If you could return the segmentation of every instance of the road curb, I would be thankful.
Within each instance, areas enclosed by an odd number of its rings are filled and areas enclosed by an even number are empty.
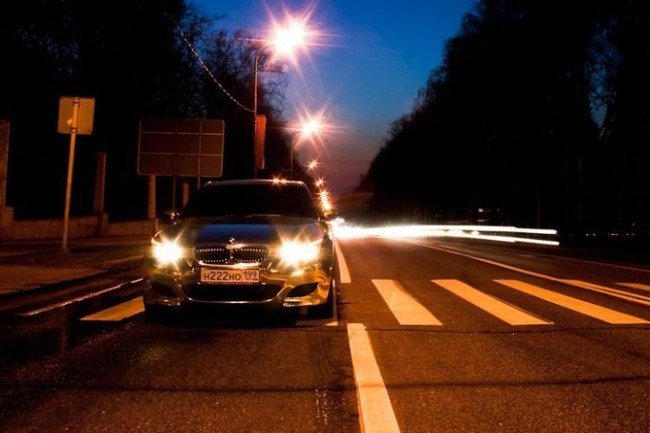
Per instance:
[[[138,268],[144,264],[144,256],[141,254],[124,258],[106,261],[102,263],[101,267],[102,269],[110,272],[123,271]]]
[[[31,294],[38,293],[49,290],[56,289],[71,285],[83,283],[106,275],[112,271],[106,270],[98,270],[97,272],[79,277],[48,283],[37,285],[0,293],[0,300],[13,299]]]
[[[50,290],[62,288],[68,286],[85,283],[105,276],[112,273],[125,271],[138,268],[143,265],[143,257],[139,255],[119,259],[102,262],[101,268],[91,274],[73,278],[27,287],[20,289],[16,289],[0,293],[0,301],[14,299],[31,294],[39,293]]]

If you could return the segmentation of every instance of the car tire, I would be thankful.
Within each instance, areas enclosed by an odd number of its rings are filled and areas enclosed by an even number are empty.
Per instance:
[[[300,309],[292,307],[283,307],[276,316],[276,322],[281,326],[285,326],[289,327],[295,325],[298,320],[299,320],[300,316]]]
[[[176,319],[174,312],[167,307],[162,306],[153,304],[146,303],[144,304],[145,310],[145,316],[147,321],[151,323],[160,324],[169,324]]]

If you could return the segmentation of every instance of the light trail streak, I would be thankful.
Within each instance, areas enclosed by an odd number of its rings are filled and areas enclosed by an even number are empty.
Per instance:
[[[521,228],[510,226],[448,225],[396,225],[373,227],[365,227],[348,225],[342,219],[336,219],[332,224],[334,235],[337,239],[350,239],[373,238],[396,239],[445,238],[458,238],[475,239],[509,243],[524,243],[541,245],[558,246],[559,242],[553,239],[542,239],[520,236],[523,235],[540,235],[553,238],[557,235],[557,230],[550,229]]]

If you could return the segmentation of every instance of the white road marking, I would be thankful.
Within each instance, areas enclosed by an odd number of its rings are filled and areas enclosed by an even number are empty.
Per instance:
[[[88,300],[89,299],[120,289],[124,287],[142,282],[145,278],[139,278],[134,280],[94,292],[69,300],[54,304],[49,305],[44,307],[17,314],[20,317],[29,317],[38,315],[71,305]]]
[[[430,325],[441,326],[441,322],[414,298],[409,294],[393,280],[372,279],[372,282],[375,286],[397,320],[402,325]]]
[[[650,291],[650,285],[646,284],[634,283],[615,283],[617,284],[626,287],[644,291]]]
[[[99,321],[118,322],[130,317],[131,317],[144,311],[144,306],[143,297],[141,296],[112,307],[81,318],[82,321]]]
[[[338,243],[339,242],[334,242],[335,249],[338,263],[338,267],[340,280],[341,283],[351,283],[351,280],[348,268],[345,259]]]
[[[511,325],[544,325],[553,323],[542,319],[480,291],[458,280],[448,279],[439,279],[431,281],[472,304],[503,321]]]
[[[574,280],[566,280],[509,265],[458,251],[431,245],[426,243],[411,241],[404,241],[411,244],[456,255],[478,261],[515,272],[571,286],[598,292],[610,296],[645,305],[650,305],[650,298],[647,299],[641,295],[632,294],[627,292],[619,291],[616,289],[607,288],[603,289],[604,286],[598,286],[593,284],[581,282]]]
[[[634,267],[630,266],[620,265],[609,263],[596,261],[581,259],[566,257],[552,256],[550,257],[559,258],[564,260],[594,264],[601,266],[605,266],[610,267],[622,269],[645,273],[650,273],[650,269]]]
[[[612,324],[645,324],[650,323],[643,319],[581,300],[517,280],[494,280],[498,283],[530,295],[574,311],[597,319]]]
[[[573,258],[564,256],[551,255],[547,254],[540,255],[543,256],[554,259],[563,260],[586,263],[609,267],[635,271],[645,273],[650,273],[650,269],[646,268],[642,268],[631,266],[621,265],[610,263],[590,260],[584,259]],[[446,245],[445,248],[456,251],[461,251],[459,248]],[[523,257],[529,256],[532,257],[538,257],[534,255],[522,254],[517,254]]]
[[[395,416],[386,387],[373,352],[369,336],[363,324],[348,324],[347,329],[351,356],[357,392],[359,411],[360,429],[362,433],[399,433],[400,429]]]
[[[331,320],[326,323],[325,322],[325,326],[338,326],[338,314],[337,303],[338,305],[337,293],[336,289],[337,285],[334,279],[332,279],[332,283],[329,290],[333,290],[333,300],[332,298],[333,306],[333,315],[331,319]]]
[[[591,283],[578,280],[561,280],[570,285],[601,293],[608,294],[623,299],[650,306],[650,297],[639,294],[627,292],[625,291],[608,287]]]

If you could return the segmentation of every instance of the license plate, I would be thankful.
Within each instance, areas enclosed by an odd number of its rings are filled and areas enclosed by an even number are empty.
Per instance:
[[[211,284],[244,284],[259,283],[260,277],[260,271],[256,269],[238,270],[222,270],[201,268],[201,282]]]

